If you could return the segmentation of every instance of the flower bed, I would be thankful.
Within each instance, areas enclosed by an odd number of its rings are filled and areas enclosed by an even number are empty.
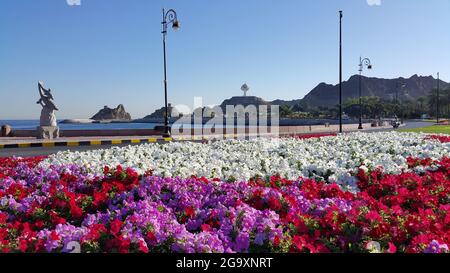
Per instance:
[[[318,138],[333,136],[337,136],[337,134],[333,134],[327,133],[329,134],[309,134],[295,135],[288,136],[291,137],[299,139],[303,139]]]
[[[449,143],[450,141],[450,136],[446,135],[433,135],[429,136],[429,140],[430,139],[436,140],[442,143]]]
[[[356,180],[354,175],[362,165],[370,169],[380,166],[388,173],[399,173],[408,168],[407,157],[438,159],[450,154],[450,143],[444,143],[431,139],[427,139],[427,135],[412,133],[390,133],[354,133],[337,136],[305,139],[286,138],[278,139],[260,139],[249,141],[238,141],[234,140],[220,141],[205,144],[185,142],[177,142],[164,145],[160,144],[149,144],[96,151],[80,152],[62,152],[50,157],[43,162],[42,166],[74,164],[88,168],[92,172],[101,173],[104,165],[114,166],[119,165],[134,168],[140,175],[151,169],[156,176],[188,178],[193,175],[210,179],[218,178],[224,181],[234,181],[247,180],[257,177],[267,178],[276,175],[292,180],[302,177],[324,180],[330,183],[336,182],[345,189],[353,191],[357,190]]]
[[[450,158],[439,160],[407,158],[407,166],[411,171],[421,166],[423,173],[407,172],[399,174],[386,174],[380,168],[369,171],[362,168],[356,173],[360,193],[343,192],[338,185],[308,179],[288,180],[275,176],[268,179],[259,179],[232,183],[193,177],[187,179],[158,177],[149,172],[141,176],[132,169],[125,169],[120,166],[111,169],[107,167],[99,174],[89,173],[85,168],[74,165],[43,167],[36,166],[40,159],[1,159],[0,172],[0,252],[56,252],[65,251],[74,244],[79,244],[81,252],[312,252],[419,252],[436,253],[447,252],[450,241]]]

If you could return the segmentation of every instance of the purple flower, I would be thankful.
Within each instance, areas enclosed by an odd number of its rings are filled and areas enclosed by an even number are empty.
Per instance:
[[[446,253],[450,250],[449,249],[447,245],[448,244],[440,244],[438,241],[434,240],[433,240],[427,247],[424,251],[424,253]]]

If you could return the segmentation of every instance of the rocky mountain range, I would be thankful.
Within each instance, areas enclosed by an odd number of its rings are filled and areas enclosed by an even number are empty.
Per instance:
[[[113,108],[113,109],[106,106],[91,118],[92,120],[101,121],[127,121],[131,120],[131,115],[127,112],[122,104],[121,104],[116,107],[118,108]]]
[[[387,79],[362,76],[361,80],[362,92],[362,96],[374,96],[389,100],[397,99],[401,101],[415,100],[421,97],[429,95],[432,90],[436,89],[437,85],[437,80],[432,76],[424,76],[414,75],[408,79],[402,77],[391,79]],[[253,105],[257,106],[262,105],[285,105],[289,106],[300,105],[304,107],[333,107],[337,105],[339,100],[339,84],[333,85],[324,83],[320,83],[303,98],[294,100],[282,100],[280,99],[270,102],[255,96],[237,96],[224,100],[219,106],[225,114],[225,105],[242,105],[244,106]],[[359,94],[359,75],[354,75],[342,83],[343,98],[343,102],[353,98],[358,98]],[[152,114],[143,119],[160,118],[164,117],[164,107],[157,110]],[[450,89],[450,83],[440,80],[441,89]],[[209,112],[214,111],[210,108],[206,107],[200,110]],[[172,108],[169,104],[169,114],[172,113]]]
[[[368,77],[362,76],[362,96],[376,96],[388,100],[392,100],[397,97],[400,101],[413,100],[423,96],[427,96],[431,91],[437,87],[437,80],[431,76],[422,76],[414,75],[409,78],[403,78],[387,79]],[[282,100],[275,100],[271,104],[282,105],[287,105],[292,106],[297,104],[304,105],[311,107],[332,107],[338,104],[339,98],[339,85],[334,85],[321,83],[312,90],[302,99],[288,101]],[[359,75],[353,75],[349,80],[342,83],[343,101],[353,98],[359,97]],[[442,89],[450,88],[450,84],[441,80],[440,83]]]

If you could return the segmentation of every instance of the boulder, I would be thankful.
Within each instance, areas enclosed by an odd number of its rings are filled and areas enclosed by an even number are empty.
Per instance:
[[[7,137],[12,136],[12,127],[10,125],[6,124],[4,125],[2,125],[1,130],[1,137]]]

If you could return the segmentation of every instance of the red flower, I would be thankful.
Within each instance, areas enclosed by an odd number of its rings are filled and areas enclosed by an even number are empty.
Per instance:
[[[148,231],[146,235],[146,236],[149,241],[149,242],[154,243],[158,240],[157,239],[153,232],[149,231]]]
[[[269,202],[269,206],[271,210],[278,211],[282,209],[282,206],[280,200],[278,198],[271,196],[269,199],[268,204]]]
[[[292,239],[292,243],[296,250],[300,252],[302,252],[305,247],[307,247],[307,239],[303,236],[295,235]]]
[[[191,206],[190,206],[186,208],[185,211],[185,215],[189,218],[191,218],[195,216],[195,209]]]
[[[65,219],[62,217],[61,217],[56,213],[52,211],[50,211],[49,214],[50,215],[52,224],[56,226],[56,225],[60,224],[64,224],[66,223],[66,219]]]
[[[389,247],[387,252],[390,253],[395,253],[397,252],[397,248],[393,243],[389,242],[388,245]]]
[[[274,246],[278,246],[280,243],[280,239],[278,235],[275,235],[273,243]]]
[[[90,226],[90,229],[88,235],[87,233],[85,240],[90,241],[95,241],[99,239],[101,235],[107,233],[106,227],[102,224],[94,224]]]
[[[7,214],[1,213],[0,211],[0,224],[2,224],[6,223],[6,222],[8,218]]]
[[[94,192],[93,196],[94,198],[93,204],[95,207],[99,207],[100,206],[104,203],[105,203],[108,198],[107,193],[103,191],[99,192]]]
[[[212,227],[210,225],[206,224],[202,224],[201,226],[201,230],[207,232],[208,232],[212,231]]]
[[[21,200],[28,195],[28,193],[26,189],[21,184],[15,183],[8,188],[7,193],[13,196],[14,196],[15,199],[20,201]]]
[[[60,240],[60,236],[55,232],[57,231],[52,231],[50,235],[50,239],[53,241],[58,241]]]
[[[120,165],[119,164],[116,168],[116,175],[120,175],[123,171],[123,167]]]
[[[22,239],[22,240],[19,241],[19,248],[21,252],[26,252],[28,248],[28,244],[27,241]]]
[[[366,214],[365,218],[371,222],[378,222],[382,221],[382,219],[378,212],[373,210]]]
[[[72,217],[76,219],[79,219],[83,217],[83,212],[81,208],[79,207],[78,206],[74,200],[73,199],[69,201],[69,206]]]
[[[148,253],[149,251],[149,250],[145,242],[141,240],[140,242],[139,240],[139,250],[144,253]]]
[[[42,229],[44,226],[44,222],[41,220],[39,220],[34,223],[34,227],[37,229]]]
[[[130,239],[126,239],[122,236],[121,236],[116,240],[118,240],[119,248],[119,253],[128,253],[130,247],[131,241]]]
[[[116,235],[118,234],[116,233],[119,233],[123,224],[121,220],[116,219],[111,222],[110,227],[111,234]]]
[[[450,142],[450,136],[444,136],[436,135],[432,135],[431,137],[430,135],[428,139],[433,139],[438,141],[442,143],[446,143]]]
[[[5,239],[8,235],[8,229],[6,228],[0,228],[0,242]]]

